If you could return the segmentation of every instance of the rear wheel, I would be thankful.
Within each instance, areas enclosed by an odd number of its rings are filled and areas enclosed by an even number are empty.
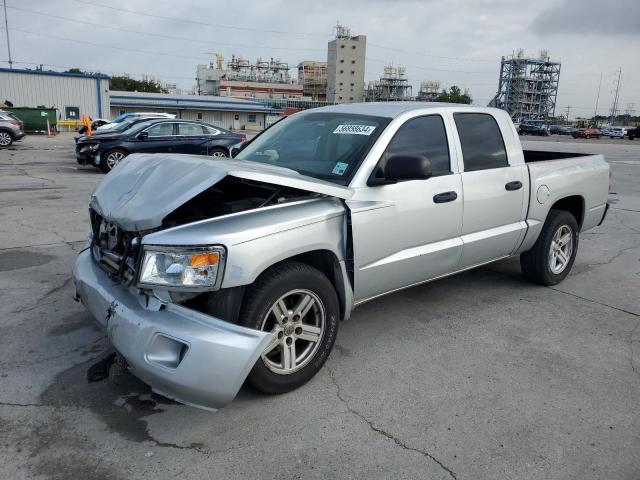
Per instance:
[[[127,156],[127,152],[121,149],[113,149],[105,152],[101,157],[100,166],[103,171],[108,172],[112,170],[116,166]]]
[[[4,131],[0,131],[0,147],[8,147],[13,143],[14,139],[14,138],[11,132],[2,130]]]
[[[211,157],[218,159],[224,158],[228,158],[229,156],[226,150],[222,148],[217,147],[212,149],[211,149],[209,153]]]
[[[543,285],[554,285],[562,281],[569,273],[574,262],[578,247],[579,238],[578,233],[579,229],[576,218],[568,211],[551,209],[538,239],[532,249],[521,254],[520,261],[523,273],[528,279]]]
[[[261,276],[247,293],[247,300],[241,312],[239,323],[245,326],[273,333],[274,339],[264,350],[247,378],[248,382],[258,390],[267,393],[284,393],[299,387],[308,381],[319,371],[331,352],[337,334],[339,315],[339,307],[336,293],[331,283],[320,271],[308,265],[297,262],[287,262],[268,271]]]

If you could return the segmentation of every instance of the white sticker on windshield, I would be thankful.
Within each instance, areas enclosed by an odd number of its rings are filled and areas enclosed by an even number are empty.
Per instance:
[[[343,174],[346,170],[348,168],[348,164],[347,163],[337,162],[332,171],[332,174],[339,175],[343,175]]]
[[[374,131],[376,127],[368,125],[344,124],[336,126],[338,127],[332,132],[335,134],[365,135],[368,136]]]

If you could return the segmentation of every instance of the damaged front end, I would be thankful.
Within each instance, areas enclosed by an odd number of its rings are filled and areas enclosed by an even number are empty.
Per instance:
[[[90,205],[91,246],[78,256],[73,273],[77,296],[104,328],[117,351],[125,358],[132,373],[150,385],[155,392],[184,403],[204,408],[220,408],[233,399],[265,347],[272,339],[273,334],[235,325],[236,312],[223,316],[218,309],[207,309],[209,297],[241,289],[252,281],[247,266],[251,257],[245,250],[255,238],[258,250],[265,250],[260,242],[280,231],[296,231],[296,227],[308,224],[311,213],[318,225],[323,218],[336,218],[342,214],[342,205],[334,197],[349,198],[351,189],[305,178],[295,172],[271,166],[255,166],[252,162],[220,161],[185,155],[132,155],[108,175],[95,192]],[[231,247],[235,263],[229,266],[227,256]],[[264,266],[256,264],[256,272]]]

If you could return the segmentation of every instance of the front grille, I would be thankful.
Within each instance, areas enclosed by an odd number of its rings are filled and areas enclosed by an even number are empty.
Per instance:
[[[90,208],[90,215],[93,237],[91,247],[93,259],[113,278],[120,280],[127,284],[131,284],[136,277],[140,235],[135,232],[128,232],[119,227],[116,223],[106,219]]]

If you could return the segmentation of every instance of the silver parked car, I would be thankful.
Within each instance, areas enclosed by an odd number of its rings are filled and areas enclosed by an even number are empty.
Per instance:
[[[303,385],[321,369],[332,349],[341,320],[347,320],[356,306],[383,295],[518,254],[525,277],[548,286],[562,281],[571,270],[578,248],[579,233],[602,223],[607,209],[609,167],[602,156],[523,150],[510,117],[503,110],[447,104],[402,102],[341,105],[303,111],[280,121],[247,143],[233,159],[215,160],[199,156],[167,154],[131,154],[107,175],[90,201],[91,243],[77,258],[73,273],[77,296],[106,331],[116,350],[125,358],[131,371],[162,395],[199,407],[218,408],[232,400],[245,380],[262,392],[283,393]]]
[[[9,147],[14,141],[22,139],[25,135],[23,122],[9,111],[0,110],[0,147]]]

